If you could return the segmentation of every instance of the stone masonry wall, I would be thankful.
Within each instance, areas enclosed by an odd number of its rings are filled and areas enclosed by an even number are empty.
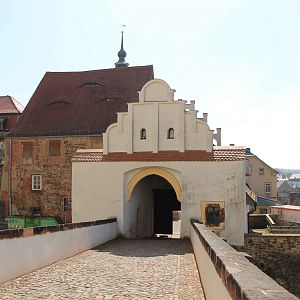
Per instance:
[[[244,250],[253,257],[255,264],[263,271],[285,288],[298,297],[300,297],[300,234],[286,235],[288,234],[277,235],[273,234],[267,235],[252,235],[250,234],[245,236],[245,246]]]
[[[24,138],[12,138],[12,154],[11,175],[12,215],[33,215],[33,208],[40,210],[41,215],[59,217],[62,221],[71,222],[71,211],[70,207],[64,214],[63,205],[63,198],[68,197],[71,199],[72,166],[71,159],[78,149],[97,148],[102,148],[102,136],[68,136],[64,137],[46,137]],[[4,201],[5,205],[5,213],[8,214],[9,193],[10,155],[9,139],[5,139],[5,159],[1,184],[1,193],[0,200]],[[49,155],[49,140],[60,140],[60,155],[54,156]],[[42,174],[42,191],[32,191],[32,174]],[[32,142],[33,148],[32,158],[23,158],[23,142]]]

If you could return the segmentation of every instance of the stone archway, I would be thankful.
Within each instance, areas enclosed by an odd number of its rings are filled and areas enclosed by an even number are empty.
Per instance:
[[[174,221],[173,216],[180,216],[182,196],[182,192],[180,184],[177,178],[171,173],[165,169],[154,167],[150,167],[140,171],[132,177],[128,184],[128,200],[124,202],[125,230],[128,237],[149,237],[154,236],[157,234],[165,234],[169,235],[176,234],[179,238],[180,232],[180,222]]]
[[[156,167],[150,167],[142,170],[132,177],[128,184],[128,200],[132,199],[131,198],[132,192],[134,188],[141,179],[150,175],[157,175],[163,178],[170,183],[174,190],[176,194],[178,201],[182,202],[182,189],[180,184],[177,178],[171,173],[167,170],[162,168]]]

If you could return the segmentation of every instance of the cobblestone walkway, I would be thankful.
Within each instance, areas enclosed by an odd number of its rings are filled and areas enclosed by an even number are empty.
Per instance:
[[[117,239],[103,245],[19,278],[4,284],[0,286],[0,300],[13,299],[99,299],[205,299],[203,293],[190,241],[175,239],[143,239],[139,240]]]

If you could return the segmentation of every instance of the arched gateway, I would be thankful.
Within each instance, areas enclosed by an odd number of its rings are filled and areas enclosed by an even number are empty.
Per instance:
[[[132,177],[128,183],[128,200],[124,204],[124,210],[125,234],[129,237],[150,237],[156,234],[180,234],[180,222],[177,217],[180,216],[182,196],[182,189],[178,179],[173,175],[171,170],[167,170],[159,167],[149,167],[141,170]],[[176,226],[176,230],[172,228]]]
[[[147,176],[152,175],[157,175],[163,178],[170,183],[174,190],[176,194],[178,201],[182,202],[182,189],[180,184],[177,178],[169,171],[165,169],[157,167],[150,167],[142,170],[132,177],[128,184],[128,200],[130,200],[132,192],[137,183],[142,179]]]

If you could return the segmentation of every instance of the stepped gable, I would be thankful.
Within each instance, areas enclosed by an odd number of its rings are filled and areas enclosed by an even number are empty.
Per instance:
[[[111,153],[104,155],[102,149],[78,149],[72,160],[74,162],[107,162],[130,161],[235,161],[244,160],[245,147],[215,147],[212,152],[209,152],[201,150],[188,150],[184,152],[172,151],[161,151],[157,153],[149,152],[136,152],[129,154],[122,152],[117,152]]]
[[[139,92],[147,81],[154,79],[153,69],[153,65],[144,66],[121,68],[117,68],[79,72],[47,72],[44,76],[33,95],[20,118],[17,125],[11,133],[12,136],[40,136],[63,135],[77,135],[100,134],[104,132],[108,126],[117,120],[117,112],[127,111],[127,102],[138,102],[138,90]]]

